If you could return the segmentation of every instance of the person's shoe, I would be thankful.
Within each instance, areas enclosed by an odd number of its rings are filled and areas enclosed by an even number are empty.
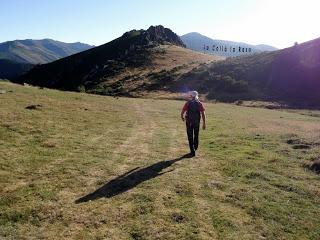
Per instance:
[[[195,152],[191,152],[186,155],[187,158],[191,158],[195,156]]]

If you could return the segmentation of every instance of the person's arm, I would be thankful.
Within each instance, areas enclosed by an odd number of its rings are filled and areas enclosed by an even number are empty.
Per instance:
[[[185,121],[185,116],[184,115],[186,111],[183,109],[182,109],[181,113],[181,117],[182,121]]]
[[[182,121],[185,121],[185,113],[187,110],[188,106],[188,102],[186,103],[185,104],[181,112],[181,117]]]
[[[181,118],[183,122],[185,120],[184,115],[185,111],[182,110],[181,113]]]
[[[204,131],[206,128],[206,116],[205,111],[203,111],[201,112],[203,124],[202,127]]]
[[[202,127],[204,131],[206,128],[206,118],[205,109],[202,103],[200,103],[200,108],[201,116],[203,124]]]

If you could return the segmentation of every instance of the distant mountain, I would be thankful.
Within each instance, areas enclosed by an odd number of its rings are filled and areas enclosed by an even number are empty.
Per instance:
[[[258,44],[260,45],[255,45],[255,49],[256,48],[262,51],[274,51],[278,50],[278,49],[272,46],[267,45],[263,44]]]
[[[183,41],[187,48],[204,53],[228,57],[232,57],[251,54],[258,53],[265,51],[273,51],[278,49],[271,46],[265,45],[252,45],[245,43],[237,42],[222,40],[215,40],[200,34],[196,32],[192,32],[184,35],[179,38]]]
[[[205,65],[191,71],[180,77],[180,81],[174,84],[171,88],[176,91],[181,88],[192,89],[199,89],[201,93],[206,93],[208,98],[224,101],[249,100],[283,101],[289,105],[296,107],[320,107],[320,51],[320,38],[288,48],[281,50],[227,59],[227,60]]]
[[[172,74],[178,75],[180,71],[188,71],[202,63],[219,59],[218,57],[211,56],[186,49],[184,44],[179,37],[169,29],[162,26],[152,26],[146,30],[133,30],[125,33],[120,37],[108,43],[88,50],[56,61],[48,64],[37,66],[18,80],[20,82],[24,82],[36,85],[67,90],[77,90],[95,93],[111,95],[130,95],[147,90],[160,89],[164,86],[166,82],[173,80]]]
[[[92,48],[93,46],[85,44],[79,42],[75,43],[66,43],[53,40],[49,39],[37,40],[26,39],[28,40],[18,40],[5,42],[0,44],[0,59],[7,59],[15,62],[35,64],[41,64],[48,63],[73,54]]]
[[[5,59],[0,59],[0,79],[6,79],[13,80],[30,70],[34,65],[33,64],[25,63],[20,63]]]

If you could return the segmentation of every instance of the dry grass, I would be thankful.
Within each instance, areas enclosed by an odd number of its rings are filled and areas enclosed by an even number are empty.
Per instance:
[[[155,57],[151,59],[153,59],[153,64],[157,67],[163,69],[161,68],[165,68],[168,70],[172,68],[172,66],[187,65],[190,67],[194,67],[200,64],[205,63],[216,61],[224,60],[225,58],[223,57],[206,54],[193,51],[189,49],[184,48],[173,45],[160,45],[153,50],[156,52],[163,51],[163,54],[159,54],[155,53]]]
[[[0,238],[7,239],[320,239],[319,221],[320,176],[304,167],[320,156],[319,141],[320,134],[318,112],[297,111],[293,112],[244,107],[224,104],[206,104],[208,119],[208,129],[201,132],[200,150],[197,158],[181,158],[188,150],[184,126],[178,117],[183,101],[117,98],[65,92],[19,86],[8,83],[0,83],[0,88],[8,92],[0,95],[0,183]],[[309,149],[294,149],[299,144],[309,145]],[[43,107],[33,110],[24,107],[38,104]]]
[[[153,97],[158,98],[159,95],[163,95],[167,99],[174,99],[180,96],[175,93],[170,93],[167,91],[162,91],[160,86],[157,91],[146,91],[144,87],[152,82],[152,74],[156,74],[162,71],[172,71],[171,75],[173,77],[172,81],[173,81],[184,73],[188,72],[194,68],[199,67],[199,65],[211,62],[219,61],[224,59],[223,57],[200,53],[181,47],[173,45],[162,45],[149,49],[149,57],[152,61],[146,64],[146,66],[138,67],[126,68],[126,70],[112,77],[109,77],[105,83],[108,87],[117,82],[122,82],[123,86],[121,87],[134,97]],[[159,80],[161,81],[161,76]]]

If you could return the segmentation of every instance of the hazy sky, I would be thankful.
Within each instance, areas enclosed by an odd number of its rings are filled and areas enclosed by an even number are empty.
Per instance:
[[[152,25],[162,25],[171,29],[180,35],[190,32],[197,32],[212,38],[239,41],[255,44],[268,44],[279,48],[291,46],[295,41],[301,42],[320,37],[320,0],[225,0],[221,1],[209,0],[199,0],[195,1],[187,0],[101,0],[0,0],[0,42],[17,39],[24,39],[28,38],[37,39],[48,38],[68,42],[74,42],[78,41],[96,45],[100,45],[120,36],[126,31],[133,29],[145,29]]]

